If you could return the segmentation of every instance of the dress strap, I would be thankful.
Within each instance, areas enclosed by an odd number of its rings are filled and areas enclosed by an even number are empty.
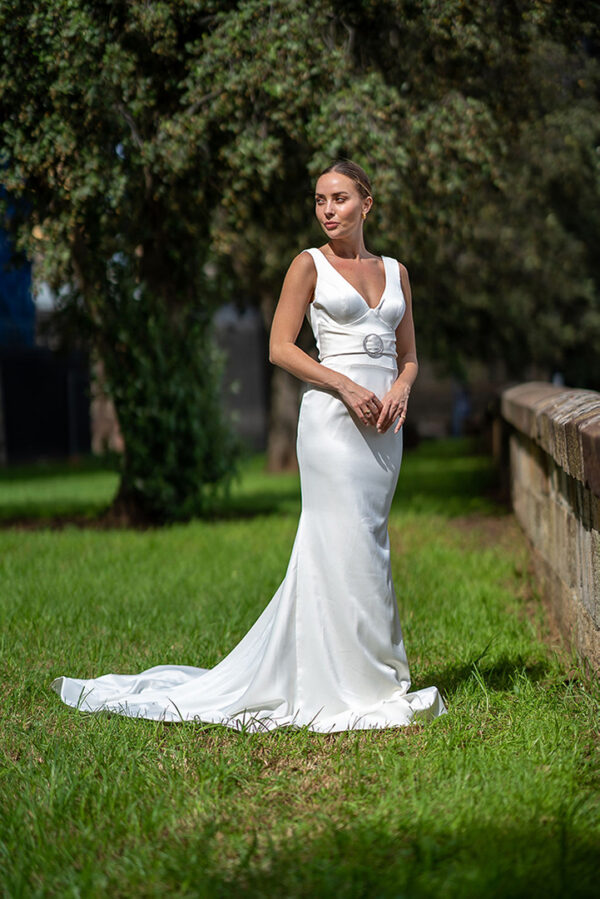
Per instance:
[[[325,258],[322,253],[318,248],[308,248],[302,251],[308,253],[309,253],[313,259],[318,275],[322,269],[322,265],[326,262]]]
[[[401,289],[401,284],[399,266],[398,261],[391,257],[381,256],[384,265],[386,276],[386,282],[389,287],[394,286]]]

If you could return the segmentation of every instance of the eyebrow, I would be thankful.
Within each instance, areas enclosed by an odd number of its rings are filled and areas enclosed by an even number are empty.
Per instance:
[[[339,191],[333,192],[332,196],[348,195],[347,194],[349,193],[347,191],[343,190]],[[325,195],[320,193],[315,193],[315,198],[324,197],[325,197]]]

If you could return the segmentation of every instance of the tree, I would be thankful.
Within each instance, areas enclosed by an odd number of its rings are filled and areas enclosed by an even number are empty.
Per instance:
[[[80,2],[76,0],[54,0],[48,3],[0,4],[1,43],[0,88],[1,146],[4,184],[12,196],[22,198],[21,215],[10,220],[20,248],[42,258],[42,273],[61,293],[64,314],[88,339],[103,361],[126,443],[117,505],[127,517],[166,520],[204,513],[218,487],[231,471],[237,450],[219,403],[219,369],[211,338],[211,311],[219,297],[205,271],[210,245],[209,209],[214,202],[209,169],[203,168],[206,148],[198,142],[193,176],[178,165],[176,147],[164,145],[171,117],[178,111],[190,60],[189,48],[206,27],[205,3]]]
[[[53,0],[43,6],[23,3],[16,17],[6,0],[0,0],[3,59],[0,68],[3,156],[8,188],[27,197],[36,214],[20,227],[21,245],[30,245],[32,220],[45,236],[47,267],[56,282],[67,279],[78,286],[66,300],[67,311],[82,313],[117,385],[120,355],[129,344],[147,354],[136,291],[155,311],[156,333],[184,335],[192,308],[205,341],[219,285],[227,280],[235,294],[260,305],[268,328],[285,268],[298,251],[320,239],[312,220],[312,180],[335,156],[350,155],[375,176],[374,249],[405,260],[412,276],[419,348],[446,370],[460,374],[469,359],[506,360],[517,379],[531,361],[561,369],[574,385],[600,386],[594,361],[600,349],[600,312],[595,238],[598,222],[600,109],[596,4],[517,0],[501,4],[482,0],[356,0],[349,2],[278,0],[131,2]],[[293,459],[293,433],[297,411],[297,382],[281,371],[272,379],[278,403],[270,454],[281,465]],[[117,398],[119,416],[127,418],[128,403],[145,409],[149,391]],[[148,480],[124,475],[124,486],[131,496]],[[210,477],[221,476],[206,440]],[[139,432],[139,411],[131,416],[130,444]],[[206,433],[221,417],[207,406]],[[210,259],[219,274],[216,283],[203,274]],[[116,327],[130,320],[126,340],[116,339]],[[159,408],[170,410],[173,400],[165,395]],[[158,382],[164,370],[152,363]],[[187,357],[183,347],[169,358]]]
[[[213,243],[228,268],[233,257],[240,284],[260,304],[269,327],[284,269],[295,253],[321,237],[309,226],[311,180],[337,155],[350,155],[374,175],[376,202],[372,227],[377,236],[375,250],[404,258],[411,270],[420,347],[446,373],[462,375],[469,360],[504,360],[515,379],[523,376],[531,362],[563,371],[570,384],[600,388],[596,359],[600,348],[600,298],[595,247],[598,221],[600,112],[596,5],[535,2],[491,3],[486,0],[449,0],[331,3],[272,2],[265,20],[262,0],[247,0],[234,11],[221,11],[203,42],[187,102],[194,111],[211,90],[214,99],[199,116],[180,115],[194,137],[221,126],[230,135],[222,157],[226,181],[213,220]],[[277,372],[276,395],[289,414],[270,445],[276,464],[292,458],[297,389],[292,377]]]

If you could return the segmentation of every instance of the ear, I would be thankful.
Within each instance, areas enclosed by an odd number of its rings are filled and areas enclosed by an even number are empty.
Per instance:
[[[373,198],[369,195],[363,202],[362,207],[362,211],[366,216],[372,207],[373,203]]]

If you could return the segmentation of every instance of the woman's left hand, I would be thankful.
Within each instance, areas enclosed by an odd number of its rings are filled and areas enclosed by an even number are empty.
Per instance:
[[[384,434],[397,418],[399,418],[393,433],[397,433],[404,423],[406,416],[406,410],[411,388],[409,384],[401,381],[394,384],[383,398],[382,403],[382,407],[376,423],[377,431]]]

